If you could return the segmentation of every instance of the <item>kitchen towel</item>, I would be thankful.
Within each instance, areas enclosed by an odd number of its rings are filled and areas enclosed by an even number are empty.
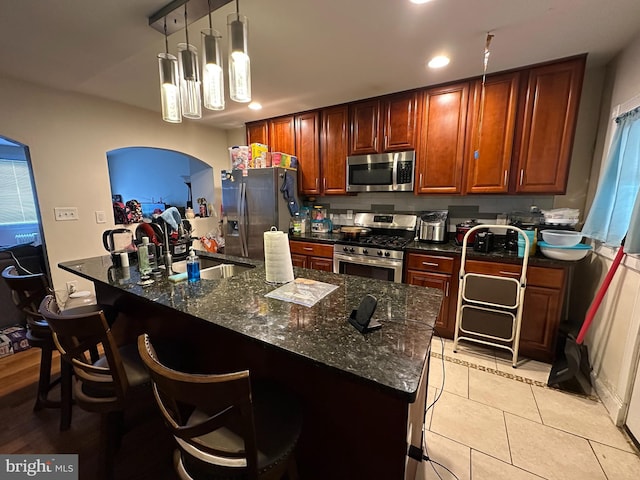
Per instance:
[[[294,280],[293,267],[290,252],[288,235],[281,231],[276,230],[274,226],[270,231],[264,232],[264,243],[265,261],[266,283],[281,284],[290,282]]]
[[[176,207],[169,207],[160,215],[163,220],[171,227],[171,231],[178,231],[178,227],[182,222],[180,214]]]

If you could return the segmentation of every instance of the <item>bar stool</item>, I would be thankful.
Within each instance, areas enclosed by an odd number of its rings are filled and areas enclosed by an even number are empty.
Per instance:
[[[111,479],[113,475],[114,460],[124,431],[124,411],[138,401],[151,402],[150,377],[141,360],[135,343],[121,346],[117,346],[103,309],[73,314],[74,310],[61,312],[53,296],[48,294],[40,305],[39,312],[47,321],[53,333],[53,341],[63,357],[73,367],[75,380],[73,386],[76,404],[84,410],[101,414],[99,458],[99,465],[95,477]],[[91,351],[101,351],[105,353],[96,361],[92,360]]]
[[[161,363],[147,335],[138,337],[138,350],[151,375],[156,402],[179,448],[174,454],[174,463],[176,471],[182,480],[238,479],[265,480],[281,479],[286,473],[289,480],[298,479],[294,453],[302,425],[302,408],[294,397],[274,384],[268,383],[252,384],[248,370],[223,374],[190,374],[177,371]]]
[[[61,408],[60,431],[70,429],[72,410],[72,367],[60,356],[61,368],[61,374],[56,380],[51,380],[52,355],[56,347],[53,340],[52,332],[47,322],[38,312],[39,305],[48,293],[48,283],[44,273],[20,275],[15,266],[8,266],[2,272],[2,277],[12,292],[12,296],[17,309],[24,314],[27,324],[27,340],[30,346],[41,350],[41,356],[37,394],[34,408],[34,412],[44,408]],[[48,398],[50,390],[59,383],[61,387],[61,401],[55,401]]]

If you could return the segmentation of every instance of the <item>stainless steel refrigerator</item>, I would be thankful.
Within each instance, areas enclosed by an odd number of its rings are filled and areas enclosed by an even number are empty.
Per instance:
[[[291,218],[299,209],[297,198],[297,172],[278,167],[241,170],[222,171],[222,210],[223,230],[225,238],[225,254],[247,257],[255,259],[264,259],[263,233],[273,226],[281,231],[288,232]]]

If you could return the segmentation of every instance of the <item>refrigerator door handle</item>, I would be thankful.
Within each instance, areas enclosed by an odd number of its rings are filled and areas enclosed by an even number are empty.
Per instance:
[[[240,229],[241,251],[243,257],[249,257],[248,246],[248,231],[247,204],[246,183],[242,182],[240,192],[240,202],[239,217]]]

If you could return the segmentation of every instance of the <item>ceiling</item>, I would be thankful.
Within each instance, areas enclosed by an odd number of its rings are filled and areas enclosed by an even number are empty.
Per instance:
[[[265,107],[257,112],[227,99],[227,108],[221,112],[203,111],[203,120],[189,120],[227,129],[241,126],[244,122],[480,75],[487,32],[493,33],[488,73],[588,52],[588,68],[606,64],[616,53],[640,33],[640,0],[433,0],[420,6],[405,0],[241,0],[240,12],[249,18],[249,51],[251,58],[253,98]],[[0,74],[64,90],[91,95],[158,112],[160,108],[157,54],[164,50],[164,36],[148,26],[148,18],[170,0],[111,0],[104,2],[81,0],[7,0],[0,2]],[[226,53],[226,16],[236,9],[233,1],[213,13],[214,28],[221,32]],[[443,52],[452,58],[450,65],[438,71],[425,68],[425,60]],[[209,26],[206,17],[189,26],[190,39],[199,47],[199,31]],[[176,53],[176,44],[184,41],[184,31],[169,36],[169,52]]]

